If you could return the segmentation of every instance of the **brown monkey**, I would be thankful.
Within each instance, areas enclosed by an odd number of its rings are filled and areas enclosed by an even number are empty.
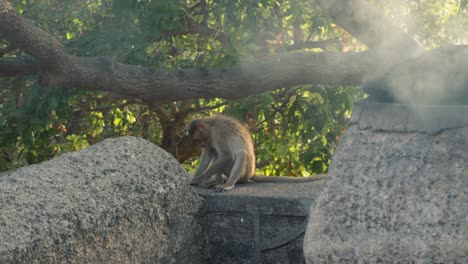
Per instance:
[[[189,133],[194,143],[203,149],[200,160],[199,166],[191,183],[193,185],[198,185],[207,187],[211,187],[217,192],[225,191],[233,189],[236,183],[246,183],[250,181],[259,182],[303,182],[320,180],[326,178],[325,174],[305,178],[254,176],[255,168],[255,157],[252,139],[248,131],[240,122],[233,118],[225,116],[217,116],[209,118],[196,119],[191,122],[188,128]],[[228,176],[227,180],[223,175]],[[211,179],[214,175],[215,179]]]

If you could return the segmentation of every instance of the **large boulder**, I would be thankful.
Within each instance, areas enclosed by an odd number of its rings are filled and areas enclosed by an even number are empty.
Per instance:
[[[355,109],[349,130],[342,140],[334,156],[330,170],[331,176],[317,200],[317,205],[311,208],[305,240],[304,250],[307,263],[468,263],[467,215],[468,209],[468,106],[409,106],[397,104],[361,103]]]
[[[200,229],[194,218],[201,204],[198,197],[189,186],[189,175],[173,157],[158,147],[144,140],[131,137],[123,137],[115,139],[109,139],[83,150],[63,155],[50,161],[7,172],[0,175],[0,263],[201,263],[198,238]]]

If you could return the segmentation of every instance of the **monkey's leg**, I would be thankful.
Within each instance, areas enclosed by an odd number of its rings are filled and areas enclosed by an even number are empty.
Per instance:
[[[246,174],[247,163],[248,161],[247,157],[247,153],[245,151],[241,151],[236,157],[229,177],[226,183],[224,184],[217,184],[217,185],[213,187],[214,191],[219,192],[225,191],[233,189],[235,185],[239,180],[242,176]]]

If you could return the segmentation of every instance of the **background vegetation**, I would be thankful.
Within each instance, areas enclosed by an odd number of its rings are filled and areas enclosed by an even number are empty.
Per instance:
[[[58,154],[83,148],[109,137],[131,135],[144,138],[161,146],[190,168],[194,165],[193,152],[186,151],[182,142],[186,124],[194,117],[223,113],[234,116],[243,121],[253,134],[256,146],[258,169],[260,174],[303,176],[327,171],[331,155],[348,122],[354,101],[365,97],[359,87],[327,86],[307,86],[289,87],[235,101],[197,99],[162,105],[108,93],[40,86],[36,77],[0,78],[0,171],[48,160]],[[154,68],[227,67],[267,56],[273,53],[290,51],[301,48],[320,52],[324,50],[342,52],[363,51],[366,47],[328,19],[313,1],[281,0],[238,1],[228,0],[152,0],[13,0],[17,10],[41,28],[50,33],[64,45],[69,53],[79,56],[108,56],[120,62]],[[427,49],[449,44],[466,44],[468,23],[466,1],[410,0],[393,1],[368,1],[380,9],[384,15],[403,28]],[[9,57],[20,56],[21,52],[8,49],[8,43],[0,41],[0,56]]]

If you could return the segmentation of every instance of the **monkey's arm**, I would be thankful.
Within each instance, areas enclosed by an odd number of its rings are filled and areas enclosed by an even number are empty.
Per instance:
[[[217,192],[227,191],[233,189],[235,185],[243,176],[249,178],[250,176],[248,170],[247,172],[247,168],[249,161],[253,163],[253,159],[249,159],[249,154],[245,151],[241,151],[235,156],[232,167],[231,172],[227,181],[223,184],[217,184],[213,189]]]
[[[196,177],[197,177],[201,176],[203,172],[207,169],[211,161],[211,158],[207,149],[203,149],[202,152],[200,159],[200,163],[196,171],[195,176]]]
[[[231,154],[231,150],[229,145],[225,139],[219,139],[213,144],[215,148],[212,154],[216,153],[216,157],[211,159],[211,163],[207,170],[200,176],[200,180],[204,181],[208,180],[211,176],[216,175],[218,179],[219,177],[225,169],[230,166],[232,161]]]
[[[252,175],[251,180],[255,182],[262,182],[269,183],[280,182],[291,183],[306,182],[315,181],[324,179],[328,177],[327,174],[319,174],[309,177],[292,177],[282,176],[278,177],[260,176],[253,176]]]
[[[205,181],[207,180],[202,178],[202,175],[206,170],[210,164],[212,158],[209,152],[209,150],[205,149],[203,149],[202,152],[200,159],[200,163],[190,184],[193,185],[198,185],[204,181]]]
[[[223,170],[231,161],[231,159],[227,157],[219,157],[217,160],[213,161],[209,167],[199,178],[205,180],[216,174],[221,174]]]

